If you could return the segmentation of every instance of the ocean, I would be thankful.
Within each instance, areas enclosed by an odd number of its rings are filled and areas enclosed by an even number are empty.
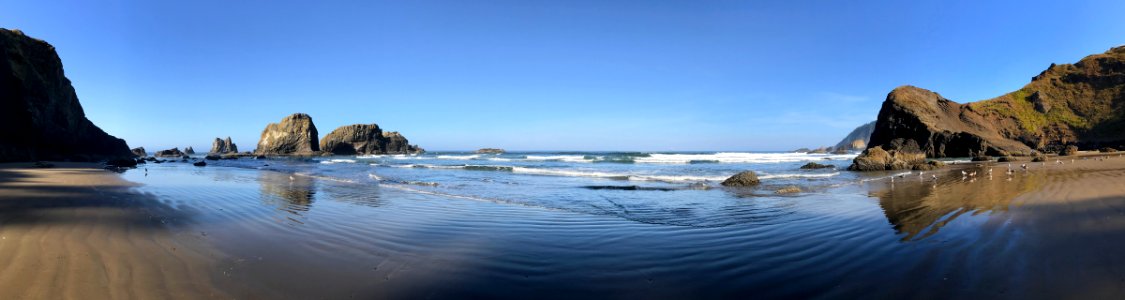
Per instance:
[[[134,190],[151,196],[175,214],[155,215],[179,236],[205,242],[204,253],[219,260],[214,282],[237,298],[525,298],[548,299],[605,298],[682,299],[705,298],[915,297],[919,287],[976,283],[970,276],[948,281],[948,275],[1005,276],[1005,268],[977,275],[971,266],[988,256],[979,249],[983,224],[1016,193],[1039,184],[1033,177],[970,183],[944,169],[936,182],[908,172],[844,172],[854,155],[759,152],[630,153],[612,152],[547,152],[488,154],[461,152],[434,152],[418,155],[402,155],[220,160],[199,168],[187,163],[146,164],[123,173],[124,178],[141,185]],[[763,185],[746,189],[720,187],[724,178],[747,169],[757,171]],[[971,195],[954,202],[925,200],[936,196],[961,197],[982,189],[994,191],[988,202],[977,203]],[[943,296],[991,296],[992,290],[947,290]],[[800,170],[808,161],[834,165],[836,169]],[[775,194],[776,188],[797,184],[803,193]]]

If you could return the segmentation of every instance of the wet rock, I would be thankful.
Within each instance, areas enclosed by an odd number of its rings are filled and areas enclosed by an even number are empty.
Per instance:
[[[820,169],[835,168],[835,165],[821,164],[814,162],[810,162],[800,167],[800,169]]]
[[[755,186],[761,183],[755,172],[751,171],[745,171],[734,175],[723,181],[720,185],[731,187],[744,187]]]
[[[186,155],[177,148],[173,148],[173,149],[162,150],[155,153],[154,156],[157,157],[163,157],[180,158]]]
[[[789,194],[800,193],[801,189],[797,186],[791,185],[789,186],[783,187],[775,191],[776,194]]]
[[[911,140],[902,145],[891,145],[892,150],[885,150],[881,147],[875,147],[867,149],[854,159],[853,164],[849,166],[848,170],[857,171],[870,171],[893,170],[913,169],[915,165],[927,164],[925,154],[918,150],[916,145]]]
[[[204,159],[209,160],[218,160],[223,158],[217,155],[208,155],[204,157],[206,158]]]
[[[1073,145],[1067,145],[1059,154],[1059,155],[1064,156],[1071,156],[1076,155],[1079,153],[1079,149],[1077,146]]]
[[[205,166],[208,164],[204,161],[201,161],[193,163],[193,166],[196,166],[200,167]]]

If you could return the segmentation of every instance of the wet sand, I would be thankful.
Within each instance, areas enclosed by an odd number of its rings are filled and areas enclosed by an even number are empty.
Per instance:
[[[1125,294],[1125,206],[1125,158],[1094,159],[1095,155],[1058,164],[1029,163],[1029,170],[1006,174],[1006,162],[953,167],[916,177],[917,172],[895,181],[877,180],[837,190],[793,196],[737,198],[747,208],[777,212],[759,223],[697,228],[651,224],[609,216],[596,216],[532,207],[420,195],[357,184],[258,170],[153,165],[151,177],[136,169],[124,176],[80,164],[63,164],[51,169],[28,168],[29,164],[0,165],[0,299],[399,298],[688,298],[1004,298],[1008,299],[1117,298]],[[975,178],[962,178],[960,170],[979,172]],[[662,191],[615,191],[625,193],[670,193]],[[677,193],[723,193],[719,190]]]
[[[150,196],[130,192],[135,184],[125,181],[118,175],[89,164],[55,163],[58,167],[46,169],[28,168],[31,164],[5,164],[0,167],[0,299],[154,299],[223,297],[210,283],[211,265],[202,244],[187,238],[178,238],[168,227],[168,219],[173,218],[176,211]]]

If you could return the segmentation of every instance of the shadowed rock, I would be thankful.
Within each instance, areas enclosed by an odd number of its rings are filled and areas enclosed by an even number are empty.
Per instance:
[[[159,151],[154,154],[155,157],[167,157],[180,158],[185,156],[186,155],[177,148],[172,148],[174,149],[163,150]]]
[[[147,153],[144,147],[139,147],[131,150],[134,156],[139,157],[146,157],[147,155]]]
[[[410,145],[408,140],[397,132],[385,132],[376,124],[355,124],[340,127],[332,131],[321,140],[321,149],[326,152],[339,155],[406,154],[422,152],[420,148],[414,145]]]
[[[51,160],[92,161],[134,157],[124,140],[109,135],[88,120],[71,83],[65,76],[62,63],[53,46],[44,41],[28,37],[20,31],[0,28],[0,129],[0,162]]]

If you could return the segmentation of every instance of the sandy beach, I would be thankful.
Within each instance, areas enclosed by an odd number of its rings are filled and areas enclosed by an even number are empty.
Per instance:
[[[315,298],[508,297],[550,291],[559,297],[605,295],[658,298],[691,295],[966,298],[1108,298],[1125,292],[1121,253],[1125,248],[1125,158],[1094,155],[1030,166],[1007,175],[1007,162],[954,166],[924,176],[872,181],[858,185],[868,197],[851,204],[834,204],[883,215],[844,217],[854,212],[837,211],[838,220],[791,221],[787,228],[752,224],[691,230],[512,205],[430,197],[402,202],[385,194],[372,198],[349,189],[356,184],[236,168],[199,169],[174,165],[151,166],[151,176],[141,167],[124,176],[89,165],[61,163],[50,169],[30,168],[30,164],[6,164],[0,173],[0,299],[86,299]],[[754,273],[795,263],[785,252],[804,253],[798,261],[820,277],[780,284]],[[760,245],[768,245],[744,271],[732,273],[719,256]],[[863,263],[835,261],[834,256],[867,255],[861,247],[880,247],[879,253],[903,254],[882,264],[862,258]],[[831,191],[792,199],[806,199],[812,206],[827,206],[848,196]],[[860,245],[824,248],[813,254],[784,249],[804,245]],[[800,234],[801,230],[825,226],[846,228],[844,236],[821,230]],[[681,240],[676,247],[662,248],[660,240]],[[858,226],[879,219],[889,228]],[[716,289],[707,282],[742,282]],[[960,170],[979,172],[976,178],[961,178]],[[784,229],[777,239],[754,240]],[[701,258],[678,253],[711,252]],[[744,205],[768,200],[750,197]],[[178,188],[163,188],[163,184],[179,182]],[[716,239],[735,246],[719,248]],[[770,263],[770,254],[785,264]],[[513,215],[523,215],[525,220],[506,219]]]
[[[57,167],[46,169],[31,168],[28,163],[0,165],[0,288],[0,299],[191,299],[223,297],[212,285],[209,275],[213,271],[204,244],[195,242],[187,237],[176,237],[168,219],[174,219],[178,212],[152,196],[135,193],[129,190],[136,185],[122,179],[118,174],[101,169],[92,164],[56,163]]]

